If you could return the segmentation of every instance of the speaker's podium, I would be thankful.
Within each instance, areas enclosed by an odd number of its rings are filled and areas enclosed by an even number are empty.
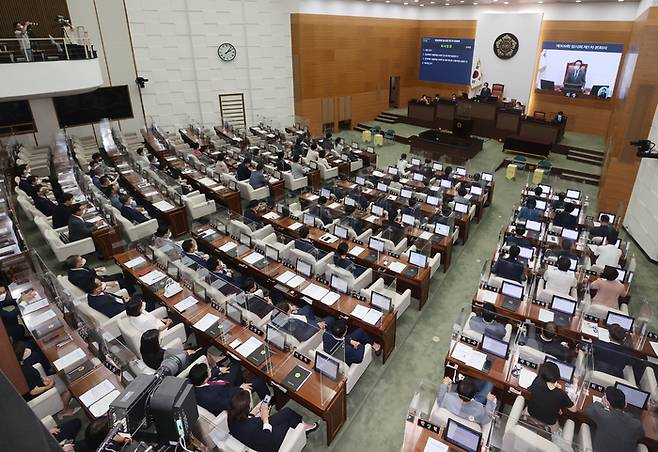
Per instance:
[[[471,136],[474,124],[474,119],[458,118],[453,118],[453,124],[452,131],[453,135],[465,138],[470,138]]]

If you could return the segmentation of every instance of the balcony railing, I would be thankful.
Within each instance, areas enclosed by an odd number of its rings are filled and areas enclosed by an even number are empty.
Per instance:
[[[63,37],[56,38],[52,37],[44,38],[29,38],[29,47],[23,39],[0,39],[0,63],[11,63],[34,62],[90,59],[97,58],[97,53],[88,37],[87,32],[81,27],[77,27],[81,29],[74,32],[68,33]]]

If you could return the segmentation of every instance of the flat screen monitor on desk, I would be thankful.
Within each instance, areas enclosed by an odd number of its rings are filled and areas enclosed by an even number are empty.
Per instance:
[[[421,253],[415,251],[411,251],[409,257],[409,263],[417,266],[421,268],[426,268],[428,259],[427,256]]]
[[[547,207],[546,201],[536,199],[536,204],[535,208],[542,211],[546,210],[546,205]]]
[[[280,331],[275,327],[271,325],[267,325],[266,330],[266,342],[283,351],[285,350],[285,344],[286,342],[284,333]]]
[[[456,167],[455,172],[458,176],[466,176],[466,169],[463,167]]]
[[[370,249],[381,253],[384,252],[385,245],[384,241],[374,237],[370,237],[368,246]]]
[[[483,172],[481,175],[481,179],[486,182],[492,182],[493,180],[493,175],[489,173]]]
[[[373,290],[371,293],[371,304],[384,312],[390,312],[392,305],[392,299]]]
[[[570,384],[572,383],[574,371],[575,371],[575,367],[573,365],[560,361],[549,356],[546,356],[544,362],[549,362],[553,363],[558,367],[560,375],[560,379],[564,381],[565,383]]]
[[[441,163],[433,163],[432,169],[434,170],[432,171],[442,171],[443,168]]]
[[[356,204],[355,200],[350,197],[346,196],[344,199],[344,202],[346,206],[356,206]]]
[[[540,232],[541,230],[541,223],[537,221],[531,220],[527,220],[525,224],[526,229],[529,231]]]
[[[242,312],[240,308],[236,305],[232,303],[228,302],[226,305],[226,313],[229,318],[239,325],[241,325],[242,321]]]
[[[377,185],[377,190],[378,190],[385,193],[388,191],[388,187],[386,184],[379,182]]]
[[[296,262],[296,271],[301,274],[307,277],[310,277],[312,272],[312,265],[309,263],[300,258],[298,258]]]
[[[520,247],[519,246],[520,252],[519,257],[520,255],[520,257],[529,261],[532,261],[534,256],[534,248]]]
[[[482,195],[482,187],[477,185],[474,185],[470,187],[470,193],[473,195],[478,196]]]
[[[271,260],[274,261],[279,261],[279,250],[276,248],[269,245],[266,245],[266,257]]]
[[[339,362],[334,359],[328,355],[320,351],[316,351],[315,358],[314,369],[321,374],[329,378],[334,381],[338,381],[339,371]]]
[[[388,169],[388,174],[393,175],[398,175],[398,171],[397,167],[391,166],[389,166]]]
[[[479,452],[482,438],[482,434],[466,426],[455,421],[451,418],[448,418],[448,422],[444,439],[449,443],[465,450],[468,452]]]
[[[424,175],[420,173],[413,173],[413,179],[414,181],[418,181],[420,182],[424,181]]]
[[[412,215],[404,214],[403,213],[401,220],[402,220],[402,224],[409,226],[414,226],[415,224],[415,219]]]
[[[580,191],[571,189],[568,189],[566,193],[566,197],[571,199],[578,200],[580,199],[581,193]]]
[[[507,281],[503,281],[501,288],[501,293],[506,296],[518,300],[522,300],[524,292],[524,286],[517,284],[511,283]]]
[[[551,310],[565,314],[569,316],[573,316],[576,310],[577,302],[573,300],[555,295],[553,295],[551,306]]]
[[[331,197],[331,192],[329,189],[323,188],[322,188],[320,192],[320,195],[328,199]]]
[[[427,204],[434,206],[438,206],[439,202],[439,198],[434,196],[428,195],[426,201]]]
[[[342,278],[341,278],[334,274],[332,274],[331,277],[330,287],[335,290],[341,293],[347,293],[348,289],[348,285],[347,281]]]
[[[542,184],[538,184],[538,188],[539,186],[542,190],[542,197],[550,195],[552,189],[550,185]]]
[[[362,186],[366,185],[365,184],[365,178],[358,176],[355,179],[356,184]]]
[[[347,239],[348,237],[348,229],[338,225],[335,225],[334,230],[334,235],[342,239]]]
[[[454,210],[457,212],[465,214],[468,213],[469,206],[466,204],[458,202],[455,202],[454,206]]]
[[[241,233],[240,236],[240,243],[245,246],[250,247],[252,246],[252,241],[251,236],[248,235],[244,233]]]
[[[409,199],[413,196],[413,192],[411,190],[405,189],[401,189],[400,191],[400,195],[402,198]]]
[[[379,216],[384,216],[384,211],[383,207],[377,205],[373,205],[371,209],[371,213],[374,215]]]
[[[411,160],[411,164],[414,166],[420,166],[421,164],[421,160],[417,158],[412,158]]]
[[[573,240],[577,240],[579,235],[578,231],[566,228],[563,228],[561,232],[561,237],[566,239]]]
[[[629,331],[632,329],[634,322],[634,318],[632,317],[610,311],[608,311],[605,322],[606,326],[610,326],[614,324],[621,326],[625,331]]]
[[[449,236],[450,234],[450,226],[446,224],[440,223],[436,223],[435,226],[435,233],[444,236]]]
[[[442,179],[440,183],[441,188],[445,188],[450,189],[452,186],[452,181],[448,179]]]
[[[633,407],[641,410],[645,408],[650,395],[650,393],[628,385],[624,384],[620,382],[616,382],[615,387],[624,393],[626,403]]]
[[[304,213],[303,218],[303,223],[308,226],[312,228],[315,224],[315,218],[313,215],[306,213]]]
[[[489,353],[499,357],[503,359],[507,359],[507,356],[509,347],[509,343],[492,337],[485,334],[482,341],[481,348],[485,353]]]

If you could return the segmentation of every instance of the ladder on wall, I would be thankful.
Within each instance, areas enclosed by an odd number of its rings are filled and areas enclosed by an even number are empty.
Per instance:
[[[234,93],[230,94],[219,94],[220,113],[222,122],[222,125],[229,124],[237,129],[244,130],[246,129],[246,118],[244,102],[244,93]]]

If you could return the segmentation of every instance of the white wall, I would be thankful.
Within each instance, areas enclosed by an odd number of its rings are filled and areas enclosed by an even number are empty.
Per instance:
[[[294,2],[290,0],[174,0],[166,2],[159,0],[133,0],[126,2],[138,73],[150,81],[142,92],[146,113],[166,129],[178,128],[192,119],[210,127],[220,122],[218,94],[244,92],[248,125],[263,118],[273,119],[273,125],[284,126],[293,123],[293,92],[290,14]],[[224,42],[231,42],[236,46],[237,56],[233,62],[222,62],[217,55],[217,47]]]
[[[641,162],[624,220],[624,226],[639,245],[653,260],[658,261],[658,225],[658,176],[658,159],[650,159],[644,158]],[[648,139],[658,144],[658,108],[654,115],[652,126]]]
[[[474,66],[479,59],[481,61],[482,81],[488,81],[490,86],[493,82],[505,84],[504,97],[516,99],[527,105],[533,81],[533,77],[542,20],[542,14],[481,14],[478,18],[475,42],[474,59]],[[498,36],[506,32],[514,34],[519,40],[518,52],[513,58],[504,60],[497,57],[493,51],[493,43]]]

